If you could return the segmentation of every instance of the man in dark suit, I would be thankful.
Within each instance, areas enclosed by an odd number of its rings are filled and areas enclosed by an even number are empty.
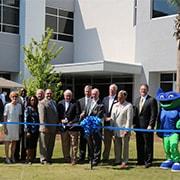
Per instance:
[[[149,88],[147,84],[142,84],[140,87],[140,97],[137,98],[135,102],[135,106],[134,127],[137,128],[148,129],[152,129],[154,128],[157,117],[158,108],[157,107],[157,102],[154,98],[149,95],[148,96],[148,92]],[[147,168],[151,166],[152,165],[153,157],[153,147],[154,137],[153,139],[154,134],[151,132],[136,132],[136,137],[137,157],[137,165],[145,165],[145,168]]]
[[[105,114],[104,121],[104,126],[110,126],[111,114],[112,109],[113,105],[113,104],[117,102],[117,89],[118,89],[116,84],[111,84],[109,87],[109,96],[104,97],[102,102],[104,105]],[[109,161],[109,156],[111,148],[112,141],[113,131],[109,129],[104,129],[104,145],[103,158],[103,162],[107,162],[108,159]]]
[[[87,84],[84,88],[84,95],[86,95],[82,98],[78,100],[78,103],[80,115],[80,119],[82,120],[83,118],[81,119],[81,114],[82,112],[82,115],[85,110],[85,108],[90,100],[91,100],[91,94],[92,86],[88,85]],[[80,136],[79,151],[79,162],[83,162],[85,160],[86,154],[87,139],[85,138],[84,129],[82,128],[80,132]],[[89,157],[89,151],[88,153],[88,159]]]
[[[95,89],[92,89],[91,96],[92,99],[91,100],[87,105],[85,109],[85,111],[83,115],[84,117],[89,116],[96,116],[100,118],[101,120],[104,116],[104,106],[101,102],[99,98],[99,90],[97,88],[93,88]],[[101,154],[102,134],[100,129],[100,131],[99,132],[95,132],[89,137],[88,138],[88,142],[90,146],[90,152],[91,150],[90,156],[91,161],[92,159],[92,164],[95,166],[100,162]]]
[[[57,124],[58,122],[58,115],[55,101],[52,98],[53,95],[51,89],[47,89],[45,92],[45,98],[38,103],[38,107],[40,123],[42,124],[39,129],[40,133],[39,139],[40,151],[40,160],[41,164],[44,164],[51,163],[51,159],[53,154],[54,145],[55,143],[56,131],[57,127],[55,126],[42,125],[45,123],[46,124]]]
[[[58,103],[57,110],[58,108],[59,119],[60,123],[62,123],[64,127],[60,129],[61,131],[62,149],[64,158],[66,162],[71,162],[72,165],[75,165],[77,161],[78,143],[78,138],[79,132],[77,128],[77,127],[70,126],[72,125],[79,122],[79,114],[78,107],[76,101],[72,99],[72,91],[67,89],[67,90],[64,91],[64,99]],[[70,147],[72,150],[71,157],[70,155]]]

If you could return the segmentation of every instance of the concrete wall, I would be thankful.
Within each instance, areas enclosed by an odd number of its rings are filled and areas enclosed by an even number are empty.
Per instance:
[[[59,8],[70,11],[74,11],[74,0],[46,0],[46,6],[49,6]]]
[[[57,57],[53,62],[53,64],[58,64],[73,63],[74,48],[74,44],[71,42],[52,40],[52,42],[57,44],[57,47],[64,47],[64,48],[61,54],[60,53]],[[74,12],[74,0],[46,0],[46,6],[51,7],[58,8],[69,11]]]
[[[8,33],[0,33],[0,71],[3,72],[19,72],[19,58],[20,54],[19,49],[20,42],[19,41],[19,35]]]
[[[37,41],[41,39],[42,35],[43,32],[44,34],[45,28],[45,0],[21,0],[20,3],[20,70],[23,78],[26,79],[29,75],[29,73],[24,63],[25,56],[24,55],[24,51],[22,47],[25,46],[27,46],[30,42],[32,38],[36,39]],[[19,81],[22,81],[22,79],[19,79]]]
[[[79,0],[75,0],[75,31],[74,29],[75,37],[74,58],[74,62],[95,61],[109,60],[112,61],[116,60],[120,62],[134,62],[134,38],[133,15],[133,1],[131,0]]]
[[[151,0],[138,0],[138,14],[136,30],[136,62],[143,64],[144,69],[147,76],[148,78],[148,72],[155,71],[174,71],[176,68],[176,42],[174,36],[173,38],[174,26],[174,22],[175,16],[169,16],[157,18],[151,18]]]

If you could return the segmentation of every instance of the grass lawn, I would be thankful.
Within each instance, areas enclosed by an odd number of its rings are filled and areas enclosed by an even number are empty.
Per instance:
[[[104,179],[111,180],[132,180],[130,179],[137,180],[149,180],[147,179],[156,180],[180,180],[180,173],[174,173],[169,170],[161,170],[159,167],[160,162],[164,159],[164,153],[162,148],[162,144],[160,139],[156,139],[154,153],[155,151],[155,157],[154,166],[150,168],[146,169],[142,166],[135,166],[136,162],[135,158],[136,156],[134,135],[133,135],[130,142],[130,154],[129,169],[125,170],[120,170],[118,166],[107,165],[101,164],[98,166],[93,168],[93,170],[90,170],[90,166],[88,163],[80,165],[82,164],[73,166],[70,164],[66,164],[62,163],[62,153],[61,149],[60,142],[57,137],[56,145],[54,150],[53,161],[54,163],[51,165],[42,165],[39,163],[35,163],[31,165],[27,165],[20,163],[15,164],[11,165],[7,165],[3,163],[4,151],[4,144],[0,145],[0,180],[34,180],[54,180],[58,179],[65,180],[97,180]],[[113,161],[113,149],[110,154]]]

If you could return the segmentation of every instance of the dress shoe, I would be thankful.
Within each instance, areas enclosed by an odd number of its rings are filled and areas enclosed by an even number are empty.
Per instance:
[[[46,160],[42,160],[41,163],[42,165],[46,165],[47,163],[47,161]]]
[[[6,164],[11,164],[12,163],[10,159],[8,158],[6,158],[5,161]]]
[[[77,163],[81,164],[85,163],[85,159],[81,158],[79,159],[78,159]]]
[[[71,165],[76,165],[76,163],[77,165],[76,160],[72,160],[71,163]]]
[[[93,161],[92,164],[93,166],[97,166],[98,164],[98,162],[97,161]]]
[[[152,166],[152,163],[145,163],[145,168],[148,168]]]
[[[124,162],[120,165],[120,169],[127,169],[128,167],[128,165]]]

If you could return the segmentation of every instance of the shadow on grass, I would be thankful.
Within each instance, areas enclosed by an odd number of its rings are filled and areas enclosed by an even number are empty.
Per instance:
[[[121,170],[128,170],[132,169],[136,167],[137,160],[135,159],[129,159],[128,166],[130,166],[126,169],[120,169],[119,165],[114,166],[113,163],[114,165],[114,159],[112,159],[108,160],[108,161],[104,163],[105,162],[100,162],[97,167],[101,167],[106,169]],[[66,162],[65,162],[64,158],[53,158],[52,160],[52,164],[71,164]],[[160,165],[164,160],[165,159],[154,159],[153,164],[152,162],[152,167],[159,167]],[[89,167],[86,168],[89,169],[90,169],[90,166],[89,162],[90,161],[86,160],[82,163],[76,163],[79,165],[85,165],[89,166]],[[33,163],[34,164],[40,164],[40,159],[38,158],[36,158]],[[4,159],[5,159],[4,157],[0,157],[0,164],[4,164]],[[17,164],[24,164],[24,161],[18,161]],[[96,169],[96,167],[93,167],[93,169]]]

